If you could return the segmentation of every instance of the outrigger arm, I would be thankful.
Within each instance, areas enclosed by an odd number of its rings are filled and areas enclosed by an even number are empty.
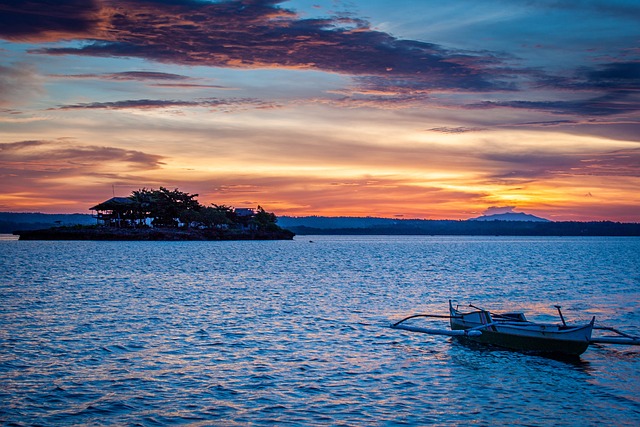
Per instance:
[[[431,329],[401,324],[407,320],[418,317],[450,318],[455,317],[455,316],[438,315],[420,314],[409,316],[395,323],[390,325],[391,328],[423,333],[434,335],[459,336],[479,336],[483,333],[479,329],[493,325],[493,323],[470,329],[464,330],[451,330]]]
[[[612,327],[601,326],[597,327],[594,327],[594,329],[610,331],[615,333],[620,336],[614,336],[592,337],[590,340],[590,344],[609,344],[632,345],[640,345],[640,337],[630,335]]]

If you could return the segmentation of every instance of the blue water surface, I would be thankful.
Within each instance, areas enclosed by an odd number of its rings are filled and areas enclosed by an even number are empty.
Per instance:
[[[561,304],[567,320],[581,323],[596,315],[596,325],[613,326],[640,335],[640,238],[357,236],[298,236],[294,241],[184,242],[49,242],[0,240],[0,425],[73,425],[310,426],[483,425],[638,426],[640,418],[640,347],[604,345],[591,347],[577,361],[560,360],[465,343],[449,337],[432,336],[390,329],[389,324],[410,314],[422,312],[446,314],[448,298],[463,306],[471,303],[495,310],[524,310],[530,319],[558,322],[554,304]],[[445,321],[428,325],[447,328]]]

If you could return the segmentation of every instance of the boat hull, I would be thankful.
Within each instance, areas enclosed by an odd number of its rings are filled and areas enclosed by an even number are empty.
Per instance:
[[[480,311],[468,313],[463,313],[450,306],[451,317],[450,324],[452,330],[466,330],[474,328],[478,329],[483,333],[479,336],[470,336],[464,338],[478,342],[520,351],[553,354],[557,354],[577,356],[585,352],[589,345],[593,328],[593,322],[584,325],[572,327],[535,323],[524,321],[500,321],[492,319],[490,314],[485,311]]]
[[[555,339],[543,337],[538,337],[522,336],[489,331],[483,331],[482,335],[473,337],[467,337],[463,338],[477,342],[525,352],[573,355],[578,356],[585,352],[589,345],[589,341],[577,341],[561,339]]]

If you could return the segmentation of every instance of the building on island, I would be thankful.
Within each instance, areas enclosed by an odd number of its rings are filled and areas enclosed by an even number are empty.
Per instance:
[[[93,217],[97,219],[98,225],[118,227],[127,227],[132,226],[136,215],[136,205],[134,201],[125,197],[113,197],[89,209],[96,212]]]
[[[252,208],[234,208],[234,213],[239,217],[250,217],[255,216],[256,212],[256,210]]]

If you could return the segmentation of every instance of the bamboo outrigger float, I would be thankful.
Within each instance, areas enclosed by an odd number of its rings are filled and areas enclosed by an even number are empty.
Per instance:
[[[640,345],[640,337],[633,336],[610,327],[595,327],[595,316],[587,323],[579,325],[567,325],[559,306],[555,306],[560,316],[561,324],[551,324],[532,322],[527,320],[524,313],[514,312],[498,314],[470,305],[475,311],[462,312],[449,301],[449,315],[420,314],[409,316],[391,325],[391,328],[437,335],[455,336],[478,342],[521,351],[549,354],[554,354],[578,356],[584,352],[590,344],[605,344]],[[407,320],[418,317],[449,319],[450,330],[426,328],[404,324]],[[608,336],[592,337],[593,330],[602,330],[612,332],[617,336]]]

